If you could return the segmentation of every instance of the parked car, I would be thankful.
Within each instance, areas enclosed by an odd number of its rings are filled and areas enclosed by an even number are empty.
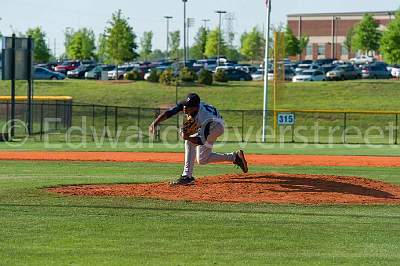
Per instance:
[[[392,77],[391,73],[388,71],[385,65],[379,65],[381,64],[375,65],[376,64],[372,64],[370,65],[365,65],[361,68],[362,74],[362,78],[369,79],[388,79]]]
[[[314,62],[314,64],[321,66],[331,64],[335,61],[337,61],[337,59],[333,59],[330,58],[326,59],[319,59]]]
[[[400,65],[393,65],[391,71],[391,75],[395,78],[400,78]]]
[[[375,62],[375,58],[367,56],[368,55],[360,55],[362,56],[358,56],[354,58],[352,58],[351,57],[350,62],[356,65],[360,65],[364,64],[371,63]]]
[[[96,67],[96,65],[95,64],[91,64],[87,65],[86,64],[78,67],[77,69],[70,71],[67,72],[67,77],[73,79],[84,79],[85,77],[85,73],[89,71],[90,71]]]
[[[51,71],[45,68],[39,67],[35,67],[34,70],[33,75],[33,79],[36,80],[60,80],[65,79],[65,75],[61,73]]]
[[[214,65],[211,64],[207,65],[204,67],[205,69],[214,73],[216,70],[217,65]]]
[[[251,81],[252,79],[251,75],[250,74],[240,70],[234,69],[229,69],[225,70],[225,73],[228,79],[228,80],[233,81]]]
[[[107,72],[112,70],[116,68],[115,67],[114,65],[98,65],[90,71],[86,72],[85,75],[85,79],[101,79],[102,72]]]
[[[53,62],[49,62],[51,63],[41,64],[37,64],[36,67],[40,67],[45,68],[51,71],[54,71],[55,67],[60,64]]]
[[[294,71],[290,68],[286,68],[285,71],[285,80],[288,81],[292,81],[294,76],[296,75]],[[269,70],[268,73],[268,79],[269,81],[273,81],[274,79],[274,70]]]
[[[313,60],[302,60],[298,62],[299,66],[301,64],[306,64],[310,65],[313,64]]]
[[[260,81],[264,80],[264,69],[258,69],[256,72],[251,74],[253,80],[256,81]]]
[[[293,77],[292,81],[295,82],[314,81],[326,81],[326,77],[324,73],[322,71],[318,70],[306,70],[299,74]]]
[[[306,70],[317,70],[321,67],[319,65],[313,64],[299,64],[295,70],[296,75],[297,74],[301,74],[300,73]]]
[[[296,74],[298,73],[302,73],[300,72],[310,69],[311,64],[299,64],[295,69]]]
[[[339,65],[333,70],[328,72],[326,75],[327,80],[339,80],[354,79],[358,79],[362,77],[361,71],[359,69],[352,65]]]
[[[236,69],[232,66],[217,66],[215,69],[215,71],[221,70]]]
[[[201,59],[203,60],[199,60],[194,63],[193,66],[193,67],[197,68],[195,67],[207,68],[208,65],[217,65],[217,60],[215,59]]]
[[[136,66],[130,65],[132,66],[119,66],[117,72],[117,69],[114,69],[110,71],[108,71],[108,79],[111,80],[120,80],[124,79],[124,74],[133,70]],[[117,78],[117,74],[118,72],[118,76]]]
[[[57,65],[55,68],[55,72],[59,72],[65,74],[69,71],[71,71],[77,68],[81,65],[81,62],[79,61],[66,61],[61,64],[62,65]]]
[[[258,71],[258,66],[256,66],[248,64],[238,64],[233,66],[235,67],[233,68],[241,70],[247,73],[251,73],[250,74],[254,73]]]
[[[326,74],[327,73],[330,71],[331,71],[336,68],[337,65],[331,64],[327,64],[329,65],[322,65],[320,68],[320,70]]]

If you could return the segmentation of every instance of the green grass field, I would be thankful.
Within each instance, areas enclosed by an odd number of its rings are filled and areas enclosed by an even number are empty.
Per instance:
[[[130,183],[156,182],[175,178],[182,165],[173,164],[154,164],[150,165],[138,163],[109,163],[19,162],[7,161],[0,164],[0,255],[3,265],[187,265],[195,264],[251,265],[398,265],[400,248],[400,206],[318,206],[251,204],[213,204],[182,202],[175,202],[117,197],[66,197],[47,193],[43,187],[73,184]],[[319,173],[341,175],[356,175],[400,184],[398,169],[339,167],[265,167],[253,167],[253,172]],[[196,176],[215,175],[235,171],[231,166],[214,166],[197,167]]]
[[[87,81],[65,80],[67,81],[38,81],[35,86],[35,95],[65,95],[74,97],[74,103],[137,107],[142,110],[121,108],[117,112],[118,116],[117,123],[124,129],[120,137],[125,138],[130,135],[126,129],[130,126],[138,124],[144,134],[143,136],[147,142],[147,128],[156,115],[154,110],[146,110],[142,108],[167,108],[175,103],[175,87],[169,87],[147,82],[123,83],[119,82]],[[277,108],[291,109],[322,110],[346,110],[399,111],[400,82],[396,80],[381,80],[375,81],[364,80],[360,81],[333,82],[287,83],[279,88],[277,94]],[[286,127],[287,131],[279,134],[285,142],[302,142],[331,143],[342,143],[344,138],[342,134],[347,126],[349,137],[345,139],[349,143],[369,143],[386,144],[395,143],[399,132],[391,133],[388,127],[393,128],[398,124],[398,115],[392,114],[383,115],[379,114],[348,114],[344,120],[344,113],[312,114],[296,112],[296,128],[304,126],[308,129],[300,131],[302,136],[293,136],[291,127]],[[206,101],[216,106],[222,113],[228,127],[225,135],[228,141],[257,141],[261,139],[263,86],[261,82],[232,82],[227,84],[216,84],[212,86],[187,86],[178,88],[178,99],[182,98],[190,92],[197,92]],[[89,127],[93,124],[98,132],[103,130],[105,123],[105,109],[101,107],[94,108],[95,118],[91,118],[93,111],[91,106],[73,106],[73,126],[81,126],[85,116]],[[364,135],[370,126],[379,126],[382,130],[382,136],[375,136],[366,141],[363,135],[358,135],[353,126],[359,128]],[[115,131],[115,108],[109,108],[107,112],[107,122],[112,135]],[[36,105],[34,117],[34,132],[40,132],[40,108]],[[9,95],[9,82],[0,82],[0,95]],[[177,139],[176,128],[165,135],[165,139],[172,141]],[[26,84],[18,82],[17,95],[24,95],[26,91]],[[319,139],[315,141],[313,127],[315,123],[324,128],[319,131]],[[162,128],[163,132],[169,126],[176,127],[177,123],[174,119]],[[273,115],[270,111],[268,125],[273,129]],[[273,109],[272,100],[272,89],[270,89],[269,100],[269,109]],[[55,117],[54,110],[45,112],[45,117]],[[3,111],[0,115],[0,131],[5,120]],[[20,113],[18,118],[25,121],[25,112]],[[269,142],[277,141],[272,137],[268,137]],[[332,128],[339,128],[334,133],[330,133]],[[377,134],[373,129],[370,133]],[[231,110],[246,110],[237,112]],[[57,138],[62,140],[64,135]]]
[[[176,178],[181,172],[181,164],[38,162],[0,161],[0,265],[244,265],[400,265],[400,206],[327,205],[319,206],[258,204],[213,204],[186,202],[173,202],[123,197],[70,197],[52,194],[45,191],[45,187],[75,184],[103,184],[160,182]],[[278,108],[306,109],[399,110],[400,83],[396,81],[349,81],[322,83],[288,84],[278,93]],[[50,82],[45,81],[36,83],[35,95],[70,95],[79,103],[150,107],[165,107],[175,103],[175,88],[142,82],[125,84],[91,81],[72,81]],[[249,153],[270,154],[356,155],[387,156],[400,156],[400,145],[328,145],[236,143],[230,142],[215,147],[217,151],[225,152],[243,148]],[[70,144],[61,141],[64,135],[58,134],[51,138],[48,146],[36,136],[25,143],[0,143],[0,150],[115,151],[183,152],[183,143],[138,143],[133,147],[127,147],[123,141],[114,145],[107,142],[99,147],[90,140],[81,147],[75,138]],[[225,84],[208,87],[185,87],[179,89],[179,98],[191,91],[198,92],[207,101],[222,109],[240,109],[247,110],[262,109],[262,84],[258,82]],[[251,172],[343,175],[370,178],[400,185],[399,168],[344,167],[282,167],[256,166],[251,168]],[[238,172],[231,165],[197,166],[195,176],[199,177]],[[0,95],[9,95],[8,83],[0,81]],[[18,82],[18,95],[25,95],[25,84]],[[368,118],[365,123],[386,122],[381,119]],[[258,125],[256,119],[247,118],[246,123]],[[361,118],[353,118],[355,123],[360,123]],[[150,119],[143,122],[143,128],[147,126]],[[133,115],[126,113],[126,122]],[[341,120],[329,118],[332,123]],[[237,123],[234,117],[227,117]]]
[[[328,109],[351,110],[400,110],[400,104],[398,100],[400,96],[400,81],[394,80],[363,80],[359,81],[331,82],[287,83],[278,90],[277,107],[282,108],[322,110]],[[165,107],[175,104],[175,87],[168,87],[155,83],[144,82],[122,83],[95,81],[85,81],[68,80],[64,81],[37,81],[35,87],[35,95],[73,96],[75,102],[90,104],[110,105],[151,108]],[[262,110],[263,106],[262,100],[263,90],[263,82],[231,82],[227,84],[216,84],[212,86],[192,86],[180,87],[178,91],[178,97],[183,98],[190,92],[197,92],[206,101],[223,110]],[[0,81],[0,95],[10,95],[10,83],[5,81]],[[26,84],[22,82],[17,82],[17,95],[26,95]],[[272,88],[269,99],[272,103]]]

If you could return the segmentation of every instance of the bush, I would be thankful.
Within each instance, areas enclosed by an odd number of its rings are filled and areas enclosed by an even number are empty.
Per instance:
[[[217,82],[228,82],[228,77],[226,75],[225,71],[221,69],[219,69],[215,72],[214,76],[214,80]]]
[[[190,69],[186,67],[182,68],[179,74],[179,77],[182,82],[194,82],[197,78],[196,73]]]
[[[209,71],[205,69],[202,69],[199,74],[198,79],[198,83],[206,85],[212,85],[213,81],[213,79],[212,72]]]
[[[165,69],[161,74],[159,80],[160,83],[169,86],[174,85],[176,82],[172,69]]]
[[[147,80],[147,81],[157,83],[160,81],[160,74],[158,70],[153,69],[153,70],[150,71],[150,74]]]
[[[142,75],[139,71],[135,70],[134,71],[128,72],[126,73],[125,78],[126,80],[130,80],[135,81],[143,80],[143,76]]]

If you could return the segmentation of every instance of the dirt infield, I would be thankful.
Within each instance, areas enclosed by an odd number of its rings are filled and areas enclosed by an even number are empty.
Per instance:
[[[48,191],[70,195],[101,196],[127,196],[153,198],[167,200],[181,200],[207,202],[223,202],[270,203],[286,204],[290,203],[309,204],[400,204],[400,186],[391,185],[383,182],[354,177],[343,177],[320,175],[269,174],[249,174],[245,175],[229,175],[203,178],[196,181],[196,185],[183,187],[171,187],[168,183],[150,184],[73,186],[52,188]],[[182,163],[184,158],[183,153],[156,153],[122,152],[33,152],[20,151],[16,152],[0,152],[0,160],[24,160],[118,162],[173,163]],[[290,155],[258,155],[250,154],[246,156],[250,165],[289,166],[351,166],[384,167],[400,167],[400,157],[342,156]]]
[[[22,151],[10,152],[0,152],[0,160],[32,160],[55,161],[83,161],[106,162],[136,162],[159,163],[182,163],[184,159],[183,153],[154,153],[132,152],[42,152]],[[262,155],[248,154],[246,157],[250,165],[292,166],[357,166],[380,167],[400,167],[400,157],[394,157],[357,156],[327,156],[305,155]]]
[[[400,204],[400,187],[382,182],[356,177],[343,177],[323,175],[273,174],[266,174],[230,175],[207,177],[196,180],[195,184],[190,186],[171,186],[167,183],[147,184],[88,185],[59,187],[47,189],[51,192],[67,195],[86,196],[117,196],[140,197],[176,201],[255,203],[294,204]]]

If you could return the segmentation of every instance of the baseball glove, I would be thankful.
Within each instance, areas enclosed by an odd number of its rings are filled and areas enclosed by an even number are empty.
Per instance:
[[[184,121],[183,126],[181,130],[185,135],[189,135],[189,136],[194,134],[198,132],[199,128],[195,120],[190,116]]]

